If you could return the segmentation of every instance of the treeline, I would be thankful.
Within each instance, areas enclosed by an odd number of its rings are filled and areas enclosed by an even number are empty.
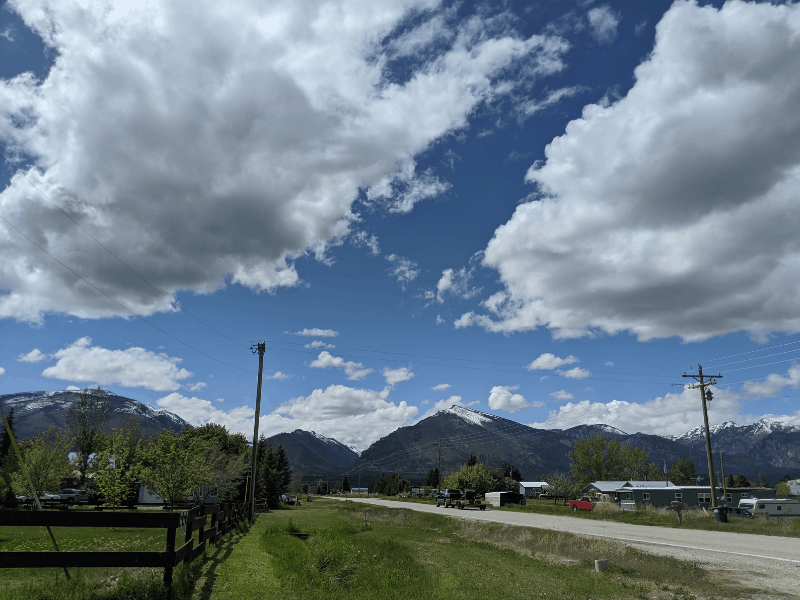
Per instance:
[[[70,407],[66,416],[67,429],[51,427],[40,435],[17,442],[26,469],[22,469],[5,427],[0,436],[0,494],[4,500],[13,500],[18,495],[30,497],[34,491],[39,496],[66,487],[80,488],[107,506],[119,506],[134,502],[141,483],[170,505],[185,502],[190,496],[198,505],[213,495],[219,501],[244,501],[250,481],[252,450],[243,434],[230,434],[224,426],[211,423],[195,429],[184,428],[180,434],[166,429],[156,436],[143,436],[135,417],[131,416],[117,429],[106,429],[114,411],[103,389],[85,390]],[[277,506],[280,496],[288,490],[292,480],[292,472],[284,448],[280,445],[275,449],[262,437],[257,445],[256,500],[272,507]],[[13,434],[14,428],[13,409],[6,417]]]

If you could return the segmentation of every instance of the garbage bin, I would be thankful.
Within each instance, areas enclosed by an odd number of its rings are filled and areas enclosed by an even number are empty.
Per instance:
[[[727,515],[727,510],[725,509],[716,508],[712,511],[714,512],[715,520],[718,522],[724,522],[724,523],[728,522]]]

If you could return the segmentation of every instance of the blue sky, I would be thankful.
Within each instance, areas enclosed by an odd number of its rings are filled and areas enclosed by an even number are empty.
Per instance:
[[[800,348],[798,198],[800,191],[800,7],[766,3],[720,2],[406,2],[195,2],[163,0],[149,2],[8,1],[0,12],[0,253],[0,394],[99,386],[176,413],[196,425],[213,421],[252,436],[257,364],[250,345],[266,339],[261,432],[313,430],[359,449],[446,406],[460,404],[543,428],[605,422],[626,431],[678,435],[702,422],[698,392],[684,388],[683,372],[723,373],[711,405],[710,421],[748,423],[766,416],[799,425]]]

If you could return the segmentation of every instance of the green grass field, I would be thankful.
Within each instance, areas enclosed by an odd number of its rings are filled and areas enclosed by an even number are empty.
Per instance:
[[[174,598],[182,600],[330,599],[381,600],[432,597],[442,600],[495,597],[554,598],[649,598],[670,600],[739,597],[740,591],[714,580],[701,568],[669,558],[651,556],[612,541],[582,538],[564,533],[451,519],[445,516],[345,502],[316,499],[310,503],[258,515],[255,525],[233,532],[188,568],[176,568]],[[0,600],[129,600],[166,598],[161,582],[161,569],[73,569],[69,584],[60,569],[0,569]],[[164,530],[106,531],[61,528],[53,532],[65,548],[159,549],[164,543]],[[20,527],[0,532],[0,550],[41,548],[47,532],[14,531]],[[596,574],[592,562],[599,557],[609,561],[610,569]],[[308,534],[307,540],[289,534],[293,532]]]

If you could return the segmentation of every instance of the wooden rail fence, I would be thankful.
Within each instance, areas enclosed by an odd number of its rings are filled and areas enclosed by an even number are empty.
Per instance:
[[[203,553],[207,542],[215,543],[248,516],[245,504],[223,504],[199,506],[183,512],[160,513],[156,512],[117,513],[80,511],[0,511],[0,526],[31,527],[77,527],[162,528],[167,530],[165,551],[119,551],[115,552],[83,551],[42,551],[0,552],[0,568],[99,567],[151,567],[164,568],[164,584],[171,587],[174,568],[184,562],[189,563]],[[175,548],[179,530],[186,528],[183,543],[179,548]],[[194,532],[198,532],[195,540]]]

